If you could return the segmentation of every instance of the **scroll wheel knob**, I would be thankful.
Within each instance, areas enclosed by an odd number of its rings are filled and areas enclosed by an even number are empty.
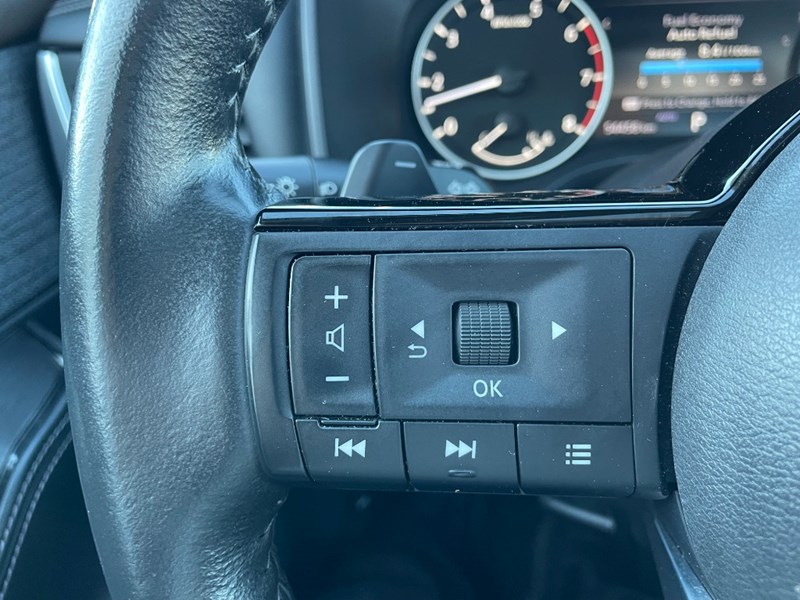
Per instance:
[[[513,353],[515,345],[514,326],[510,304],[506,302],[488,301],[470,301],[457,303],[455,315],[455,349],[454,356],[456,364],[468,366],[493,366],[514,364],[515,359]]]

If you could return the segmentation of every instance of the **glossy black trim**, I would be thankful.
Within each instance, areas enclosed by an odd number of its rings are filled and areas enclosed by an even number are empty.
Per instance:
[[[622,225],[723,224],[753,181],[782,149],[800,130],[800,77],[795,77],[765,95],[732,119],[717,132],[703,149],[691,159],[676,181],[651,189],[540,191],[464,196],[431,196],[419,198],[379,199],[317,198],[280,202],[260,212],[256,230],[263,231],[352,230],[377,229],[459,229],[569,225]]]
[[[677,600],[712,600],[712,596],[704,584],[700,566],[691,550],[677,490],[669,498],[662,502],[653,503],[644,506],[643,517],[644,529],[647,535],[665,598]]]

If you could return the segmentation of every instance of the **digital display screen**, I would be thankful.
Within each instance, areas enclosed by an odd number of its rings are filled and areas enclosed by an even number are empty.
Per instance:
[[[733,2],[617,4],[610,2],[595,5],[611,43],[614,65],[613,97],[597,135],[609,137],[641,136],[676,137],[696,135],[721,124],[734,112],[748,105],[769,90],[797,73],[797,43],[800,30],[800,0],[750,0]]]

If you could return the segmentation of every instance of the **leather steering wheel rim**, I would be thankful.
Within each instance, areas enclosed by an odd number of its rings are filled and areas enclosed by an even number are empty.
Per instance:
[[[272,552],[272,523],[286,491],[264,477],[246,377],[243,326],[246,267],[254,217],[268,201],[267,193],[245,158],[236,133],[242,95],[255,62],[284,4],[274,0],[125,0],[121,2],[98,1],[93,8],[73,113],[62,219],[61,268],[63,334],[70,413],[81,479],[94,536],[113,598],[274,598],[288,595]]]
[[[759,177],[730,218],[709,255],[690,301],[677,353],[672,398],[672,428],[675,466],[682,511],[690,543],[708,589],[717,597],[726,599],[773,598],[796,599],[800,589],[800,549],[796,540],[800,525],[798,498],[800,492],[800,322],[797,317],[800,300],[800,271],[796,268],[800,249],[800,221],[797,217],[797,190],[800,185],[800,138],[793,139]]]

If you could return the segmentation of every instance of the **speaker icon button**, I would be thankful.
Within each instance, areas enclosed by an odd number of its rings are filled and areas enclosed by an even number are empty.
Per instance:
[[[344,336],[345,328],[344,322],[334,329],[325,332],[325,341],[326,345],[332,346],[341,352],[345,352],[345,340]]]

